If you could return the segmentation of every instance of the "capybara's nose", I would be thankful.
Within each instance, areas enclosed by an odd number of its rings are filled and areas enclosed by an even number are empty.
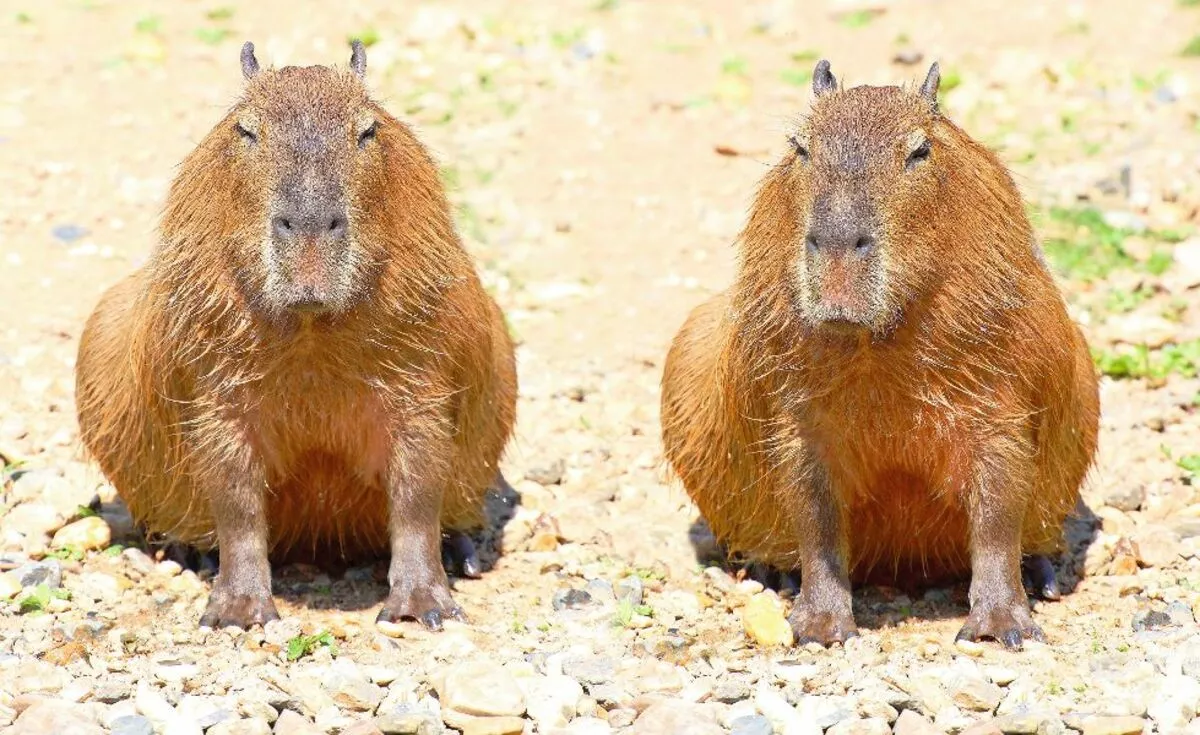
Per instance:
[[[846,254],[867,255],[875,249],[876,239],[869,233],[861,229],[850,227],[813,227],[806,236],[806,246],[810,252],[820,252],[824,254]]]
[[[344,212],[336,209],[311,211],[298,210],[281,212],[272,219],[272,229],[275,237],[285,240],[290,240],[298,238],[339,239],[345,235],[347,227],[347,218]]]

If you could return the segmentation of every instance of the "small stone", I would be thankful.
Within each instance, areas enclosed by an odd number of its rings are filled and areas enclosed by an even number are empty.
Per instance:
[[[951,686],[950,691],[951,698],[956,705],[966,710],[978,712],[993,712],[1003,698],[1004,694],[1003,690],[995,684],[975,677],[957,679]]]
[[[0,573],[0,601],[6,600],[15,596],[21,592],[23,588],[19,579],[11,572]]]
[[[236,708],[232,701],[219,697],[189,694],[182,697],[176,707],[179,718],[195,724],[204,730],[223,721],[237,719]]]
[[[902,711],[894,724],[893,735],[942,735],[944,734],[927,719],[912,709]]]
[[[821,735],[821,728],[798,712],[796,708],[792,707],[780,693],[766,684],[760,683],[754,693],[754,701],[760,711],[778,730],[789,735]]]
[[[1186,603],[1182,601],[1175,601],[1168,605],[1165,612],[1174,625],[1182,627],[1194,625],[1196,620],[1190,606]]]
[[[1178,535],[1166,528],[1146,526],[1132,539],[1136,546],[1138,562],[1145,567],[1157,568],[1168,567],[1179,560],[1182,549]]]
[[[612,727],[604,720],[593,717],[581,717],[575,719],[565,728],[551,731],[551,735],[609,735],[612,731]]]
[[[999,729],[994,720],[990,720],[973,724],[958,730],[960,735],[1004,735],[1004,733]]]
[[[108,547],[111,542],[111,530],[106,522],[100,516],[92,516],[78,520],[63,527],[54,534],[51,543],[52,548],[70,547],[85,551],[102,549]]]
[[[639,714],[636,709],[619,707],[608,712],[608,722],[611,727],[623,728],[631,726],[636,720]]]
[[[825,735],[891,735],[892,729],[886,720],[875,718],[854,718],[841,721],[826,730]]]
[[[403,638],[405,635],[405,627],[401,624],[388,621],[380,620],[375,623],[377,629],[386,636],[392,638]]]
[[[289,641],[301,635],[303,631],[299,619],[289,617],[270,621],[266,623],[263,629],[263,642],[286,649]]]
[[[379,715],[374,720],[375,726],[386,735],[442,735],[444,730],[440,718],[432,713],[417,711],[395,711]]]
[[[371,721],[365,721],[356,723],[340,731],[339,735],[383,735],[382,731]]]
[[[995,727],[1005,735],[1058,735],[1065,732],[1065,728],[1060,718],[1053,712],[1033,712],[1015,713],[1003,716],[992,721]]]
[[[156,677],[165,682],[172,683],[179,683],[196,676],[200,673],[200,667],[191,660],[168,658],[155,662],[154,673]]]
[[[1174,732],[1185,727],[1197,715],[1197,705],[1200,701],[1200,682],[1188,676],[1178,674],[1167,677],[1160,685],[1157,693],[1147,709],[1147,713],[1154,721],[1160,733]]]
[[[486,717],[520,716],[526,712],[525,696],[509,672],[500,666],[489,662],[478,661],[462,663],[453,666],[445,673],[437,688],[442,706],[465,714]]]
[[[644,597],[644,586],[641,578],[635,575],[629,575],[618,583],[615,590],[616,597],[619,601],[626,602],[634,606],[642,605]]]
[[[806,695],[800,699],[796,707],[797,712],[806,720],[811,722],[822,729],[830,727],[844,720],[855,718],[855,708],[850,698],[816,695]]]
[[[24,503],[8,511],[0,523],[0,528],[17,533],[26,538],[43,537],[61,529],[66,520],[64,515],[51,506],[40,503]]]
[[[180,717],[177,717],[164,723],[161,728],[161,735],[203,735],[203,730],[199,725],[195,723]]]
[[[94,711],[86,705],[75,704],[58,700],[46,699],[37,701],[22,711],[10,728],[3,729],[6,735],[104,735],[105,730],[95,720]]]
[[[523,733],[526,721],[522,717],[506,716],[498,717],[475,717],[463,722],[461,727],[462,735],[519,735]]]
[[[145,717],[138,715],[127,715],[115,719],[110,725],[111,735],[154,735],[154,727],[151,721]]]
[[[525,472],[525,478],[544,486],[561,484],[565,473],[565,464],[564,460],[560,458],[548,465],[531,468]]]
[[[284,710],[276,721],[274,729],[274,735],[326,735],[324,733],[300,714],[292,710]]]
[[[765,593],[758,593],[749,598],[741,613],[744,628],[749,637],[761,646],[790,646],[794,640],[794,633],[783,613],[782,604],[774,597]]]
[[[155,723],[165,723],[175,718],[176,714],[175,710],[162,694],[155,688],[145,681],[138,682],[135,697],[135,701],[138,711]]]
[[[1135,614],[1131,626],[1134,632],[1139,632],[1149,630],[1155,630],[1174,627],[1175,623],[1167,613],[1159,610],[1143,610]]]
[[[336,704],[342,708],[360,712],[372,712],[381,703],[385,695],[385,690],[365,680],[341,674],[336,674],[326,679],[323,686]]]
[[[1142,718],[1133,716],[1119,716],[1115,717],[1097,716],[1090,716],[1082,719],[1081,726],[1082,735],[1142,735],[1145,723]]]
[[[85,237],[88,233],[87,229],[76,224],[69,223],[54,226],[51,231],[53,237],[65,243],[70,243]]]
[[[957,639],[954,644],[956,649],[965,654],[974,657],[980,657],[984,655],[985,649],[983,645],[979,642],[966,639]]]
[[[1115,483],[1107,489],[1102,499],[1105,505],[1127,513],[1133,511],[1139,510],[1145,501],[1146,491],[1145,484],[1129,481]]]
[[[552,602],[552,606],[554,610],[575,609],[579,609],[593,605],[593,599],[590,593],[584,590],[570,588],[565,590],[560,590],[553,595]]]
[[[36,586],[44,583],[53,590],[62,586],[62,564],[57,560],[44,560],[37,562],[30,562],[22,565],[9,573],[16,577],[22,587]]]
[[[629,732],[633,735],[725,735],[725,731],[717,722],[709,710],[698,705],[666,700],[650,705],[638,718]]]
[[[576,706],[583,693],[583,688],[576,680],[564,675],[555,675],[535,678],[525,684],[527,711],[529,716],[537,725],[539,732],[547,731],[552,728],[565,726],[576,714]]]
[[[564,674],[586,685],[595,685],[602,684],[612,681],[616,668],[614,660],[608,657],[600,656],[581,656],[564,659],[562,665],[562,670]]]
[[[750,715],[737,718],[731,722],[731,731],[730,735],[773,735],[774,730],[771,721],[761,715]]]
[[[920,63],[924,57],[923,53],[918,50],[909,48],[897,51],[893,57],[893,62],[902,65],[914,65]]]
[[[1017,679],[1019,675],[1015,670],[1006,667],[998,666],[985,667],[984,672],[992,682],[999,686],[1003,687],[1007,686]]]
[[[742,677],[733,675],[727,675],[719,678],[713,690],[713,699],[719,702],[730,704],[744,700],[750,696],[751,690],[749,682]]]
[[[231,720],[219,723],[206,731],[206,735],[272,735],[271,724],[265,719],[256,717],[247,719]],[[343,730],[343,735],[348,732]]]

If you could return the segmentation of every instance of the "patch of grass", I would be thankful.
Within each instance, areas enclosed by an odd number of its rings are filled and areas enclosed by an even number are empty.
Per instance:
[[[644,604],[640,605],[634,605],[629,599],[623,599],[618,603],[616,613],[613,622],[614,627],[627,627],[632,621],[633,615],[651,616],[653,613],[652,607]]]
[[[359,32],[347,38],[348,43],[356,39],[360,41],[364,47],[368,48],[376,44],[380,39],[380,35],[377,29],[373,27],[368,27],[363,29]]]
[[[820,57],[819,51],[808,49],[792,53],[790,56],[791,60],[796,63],[812,63],[817,61]]]
[[[1065,691],[1061,684],[1055,681],[1048,682],[1046,689],[1047,693],[1053,696],[1060,695]]]
[[[152,15],[141,18],[135,23],[135,30],[142,33],[157,33],[161,28],[161,24],[162,20],[160,16]]]
[[[18,12],[15,17],[17,24],[31,24],[33,20],[31,15],[25,12]]]
[[[1193,57],[1200,56],[1200,35],[1193,37],[1185,46],[1180,53],[1186,57]]]
[[[1189,454],[1181,457],[1176,461],[1177,466],[1188,474],[1188,480],[1191,484],[1195,485],[1200,477],[1200,454]]]
[[[730,56],[723,60],[721,67],[721,73],[738,76],[748,76],[748,62],[744,57],[738,56]]]
[[[44,583],[38,585],[29,593],[18,600],[20,614],[40,614],[45,612],[51,601],[56,599],[65,600],[70,599],[70,591],[60,588],[52,589]]]
[[[318,648],[322,646],[329,648],[331,653],[336,655],[337,650],[332,634],[326,630],[310,636],[299,635],[289,640],[287,644],[286,656],[288,661],[295,661],[313,653]]]
[[[812,81],[812,72],[806,69],[785,69],[780,74],[780,80],[787,84],[799,87],[807,86]]]
[[[1101,279],[1119,268],[1132,268],[1138,265],[1134,258],[1128,254],[1123,245],[1125,238],[1136,235],[1166,243],[1178,242],[1182,234],[1172,231],[1147,230],[1141,233],[1108,224],[1099,210],[1090,207],[1080,208],[1052,207],[1047,213],[1047,233],[1043,245],[1050,262],[1059,273],[1070,278],[1087,281]],[[1158,250],[1142,266],[1143,270],[1159,276],[1172,262],[1171,253]]]
[[[554,31],[550,37],[551,43],[556,47],[560,49],[567,49],[582,41],[586,33],[584,27],[578,27],[565,31]]]
[[[106,548],[102,553],[104,556],[111,557],[119,556],[123,551],[125,547],[120,544],[115,544]]]
[[[1093,359],[1098,368],[1103,374],[1116,379],[1133,379],[1137,378],[1160,379],[1172,374],[1191,378],[1200,374],[1200,339],[1176,344],[1169,344],[1153,351],[1144,345],[1137,345],[1110,352],[1099,350],[1093,350]]]
[[[327,584],[321,584],[319,585],[314,585],[312,589],[314,593],[319,595],[326,596],[330,596],[332,593],[332,589],[331,585]]]
[[[1135,74],[1132,81],[1134,86],[1139,92],[1148,93],[1152,92],[1166,83],[1170,76],[1169,71],[1162,69],[1158,69],[1153,75],[1148,77],[1140,74]]]
[[[1115,289],[1109,292],[1105,301],[1106,310],[1115,313],[1127,313],[1133,310],[1150,298],[1154,293],[1153,289],[1141,285],[1132,290]]]
[[[874,20],[876,13],[871,10],[859,10],[842,15],[839,21],[844,27],[855,29],[867,26]]]
[[[231,35],[231,31],[225,28],[209,27],[197,29],[195,33],[196,38],[203,43],[209,45],[218,45]]]
[[[82,561],[84,557],[84,553],[82,549],[74,546],[65,546],[60,548],[49,550],[44,557],[64,561]]]
[[[960,86],[962,82],[962,74],[955,69],[942,69],[940,72],[941,76],[938,89],[940,94],[946,94]]]
[[[222,6],[210,10],[205,13],[206,18],[211,21],[218,22],[224,22],[229,20],[234,16],[235,9],[228,6]]]
[[[604,12],[615,10],[619,5],[619,0],[600,0],[592,6],[593,11]]]
[[[88,506],[78,505],[77,504],[76,513],[77,518],[83,518],[94,517],[99,515],[95,510]]]
[[[1200,7],[1200,0],[1177,0],[1178,5],[1185,8]]]

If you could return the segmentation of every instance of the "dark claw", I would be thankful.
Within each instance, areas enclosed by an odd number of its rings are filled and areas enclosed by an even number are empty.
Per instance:
[[[1054,568],[1048,557],[1041,555],[1031,555],[1025,557],[1022,564],[1029,581],[1032,590],[1040,599],[1055,601],[1061,599],[1061,592]]]
[[[471,538],[464,532],[455,530],[446,532],[443,537],[443,562],[445,567],[453,573],[457,573],[466,578],[477,579],[481,577],[482,567],[476,548]]]
[[[215,589],[200,619],[199,626],[214,629],[226,627],[237,627],[243,630],[248,630],[255,625],[264,626],[271,621],[280,619],[273,601],[269,596],[255,596],[249,595],[227,596]]]
[[[427,628],[433,631],[440,631],[443,627],[443,620],[441,612],[435,609],[427,612],[419,616],[419,622]]]
[[[1000,642],[1007,648],[1011,650],[1020,649],[1023,643],[1022,632],[1016,629],[1012,629],[1002,633],[1000,637]]]

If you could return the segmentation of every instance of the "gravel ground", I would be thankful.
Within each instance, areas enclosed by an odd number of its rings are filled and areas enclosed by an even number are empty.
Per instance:
[[[234,8],[215,2],[13,1],[4,4],[0,125],[0,278],[0,733],[29,734],[502,733],[645,734],[1200,733],[1200,379],[1200,40],[1200,9],[1193,0],[1090,0],[1086,3],[790,2],[359,2],[345,10],[268,1]],[[873,587],[855,591],[861,637],[833,650],[793,647],[782,620],[791,600],[732,569],[708,564],[714,546],[681,488],[664,472],[658,433],[658,383],[667,344],[689,309],[733,278],[733,241],[759,176],[784,151],[787,126],[807,107],[811,67],[826,56],[844,84],[918,82],[934,58],[943,64],[944,111],[1011,163],[1102,372],[1103,427],[1098,464],[1070,530],[1071,552],[1059,565],[1068,596],[1033,608],[1049,642],[1012,653],[992,644],[953,644],[966,610],[966,586],[912,591]],[[239,44],[252,39],[264,64],[347,63],[349,36],[368,39],[368,82],[388,108],[412,121],[442,162],[465,238],[518,336],[521,391],[517,434],[504,464],[515,493],[492,498],[484,578],[454,582],[470,621],[431,634],[411,624],[376,628],[385,564],[330,573],[302,565],[274,570],[281,620],[254,632],[198,630],[213,570],[205,560],[145,545],[110,486],[80,457],[72,394],[74,357],[81,325],[102,290],[145,258],[173,169],[239,91]]]

